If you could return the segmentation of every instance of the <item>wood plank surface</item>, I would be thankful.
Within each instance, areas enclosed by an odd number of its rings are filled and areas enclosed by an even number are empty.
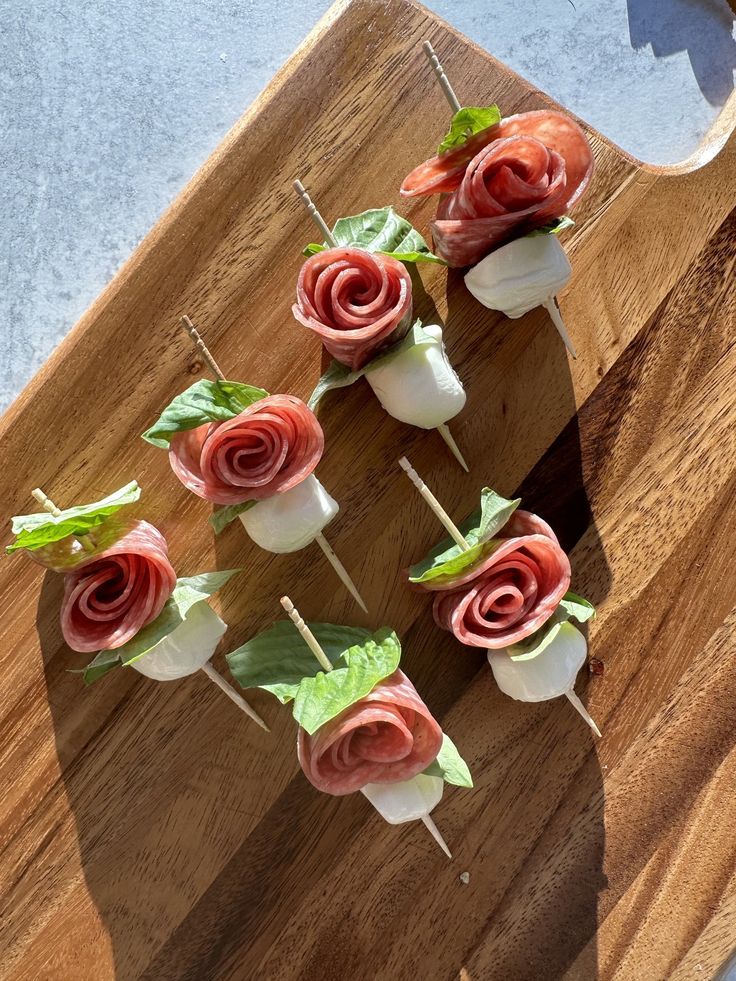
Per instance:
[[[218,658],[279,616],[278,598],[287,588],[307,618],[394,626],[403,638],[405,668],[472,767],[474,790],[448,789],[435,815],[456,856],[448,863],[421,827],[388,828],[360,795],[337,800],[312,790],[297,767],[291,714],[259,691],[251,699],[273,728],[270,736],[249,723],[202,677],[162,686],[123,669],[86,691],[70,669],[83,660],[64,646],[57,621],[62,582],[19,555],[0,564],[0,782],[0,976],[5,981],[106,979],[451,979],[652,981],[712,976],[736,945],[733,803],[736,786],[735,580],[732,569],[736,535],[736,140],[703,169],[674,177],[646,169],[592,132],[597,171],[566,241],[576,271],[560,300],[580,357],[571,363],[542,310],[511,322],[475,304],[457,272],[422,268],[414,278],[417,313],[444,319],[450,357],[467,385],[468,405],[453,427],[472,468],[465,477],[434,434],[412,430],[385,416],[363,382],[324,403],[320,413],[328,443],[318,476],[342,505],[329,537],[356,577],[372,613],[364,618],[337,584],[316,547],[291,556],[267,556],[234,527],[213,539],[206,505],[178,485],[163,453],[137,439],[165,403],[204,370],[176,321],[189,312],[228,376],[306,397],[320,373],[320,345],[289,314],[303,245],[315,235],[290,186],[296,176],[306,183],[328,219],[393,202],[402,176],[429,151],[449,115],[418,46],[430,36],[464,102],[498,101],[505,113],[549,105],[548,99],[422,8],[404,0],[356,0],[334,6],[0,422],[0,498],[6,515],[29,511],[29,490],[39,484],[62,505],[97,497],[136,476],[144,489],[139,511],[165,532],[178,574],[243,565],[247,573],[215,603],[230,626]],[[439,537],[435,521],[395,464],[405,452],[454,516],[470,512],[484,483],[507,495],[519,487],[526,505],[550,521],[571,553],[575,588],[597,604],[590,651],[606,665],[603,676],[579,678],[578,691],[605,732],[597,743],[565,702],[523,705],[499,694],[482,653],[465,650],[433,625],[428,602],[404,589],[400,570]],[[425,231],[434,201],[403,209]]]

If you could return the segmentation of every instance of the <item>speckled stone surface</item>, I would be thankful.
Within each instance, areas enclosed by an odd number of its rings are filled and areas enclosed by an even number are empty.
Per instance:
[[[0,408],[7,406],[199,166],[328,6],[327,0],[110,0],[102,5],[80,0],[0,0],[0,329],[1,333]],[[436,0],[428,5],[465,33],[634,154],[656,163],[684,158],[695,148],[733,88],[736,53],[731,10],[723,0],[492,0]]]

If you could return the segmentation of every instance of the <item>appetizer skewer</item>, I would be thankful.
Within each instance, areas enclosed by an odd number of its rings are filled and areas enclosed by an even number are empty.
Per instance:
[[[484,305],[515,319],[537,306],[544,305],[572,357],[577,357],[554,296],[570,279],[572,268],[556,234],[573,223],[565,215],[583,194],[592,174],[593,158],[587,138],[578,125],[561,113],[546,110],[521,113],[503,120],[497,106],[458,108],[460,104],[429,40],[422,47],[453,111],[452,126],[434,157],[419,166],[403,180],[401,196],[443,194],[432,227],[436,250],[452,267],[473,266],[464,278],[469,291]]]
[[[335,361],[316,388],[309,405],[314,407],[328,389],[345,386],[364,376],[385,410],[399,421],[425,429],[436,429],[464,470],[469,469],[447,423],[463,409],[466,399],[464,389],[445,352],[440,324],[422,325],[417,321],[410,331],[412,312],[412,282],[403,262],[386,252],[340,243],[325,221],[300,180],[293,185],[304,206],[324,238],[325,248],[309,257],[300,272],[294,318],[317,334]],[[387,208],[388,220],[401,227],[401,232],[393,236],[401,241],[405,225],[411,235],[417,235],[406,222]],[[380,212],[367,212],[355,219],[368,218],[367,228],[374,233],[369,219]],[[406,256],[420,257],[423,253],[394,253]]]
[[[587,643],[583,634],[569,622],[572,618],[584,623],[596,614],[590,603],[570,591],[571,566],[550,526],[532,513],[517,510],[520,500],[508,501],[486,487],[483,493],[481,509],[459,527],[455,524],[405,457],[398,462],[456,544],[442,542],[410,570],[409,583],[434,594],[433,613],[437,625],[451,632],[465,646],[485,648],[497,684],[504,693],[520,701],[534,702],[565,696],[599,738],[602,733],[573,690],[577,674],[586,661]]]
[[[306,624],[288,597],[280,600],[290,620],[280,621],[226,657],[232,674],[242,687],[260,686],[272,692],[283,703],[293,701],[295,719],[299,723],[298,758],[306,777],[318,790],[338,796],[361,791],[388,823],[397,824],[420,819],[449,858],[450,852],[430,815],[442,796],[444,782],[468,787],[473,785],[468,768],[399,667],[401,648],[397,635],[387,627],[373,633],[365,629],[326,624]]]
[[[25,549],[39,563],[65,575],[65,591],[61,613],[61,630],[68,645],[77,652],[99,652],[84,671],[85,682],[90,684],[113,668],[125,665],[156,681],[176,680],[202,670],[241,710],[268,732],[268,727],[251,706],[219,674],[209,662],[227,626],[205,601],[239,570],[178,579],[168,559],[168,548],[162,533],[146,521],[124,521],[115,516],[121,508],[138,500],[140,489],[135,481],[101,501],[62,512],[39,487],[31,493],[52,520],[45,522],[39,514],[13,518],[13,530],[18,539],[7,550]]]
[[[154,445],[167,449],[172,470],[183,484],[195,494],[218,505],[210,521],[218,533],[231,521],[238,517],[252,540],[264,550],[280,554],[298,551],[315,541],[355,601],[367,613],[367,608],[353,580],[322,532],[340,508],[314,474],[324,448],[324,434],[312,410],[300,400],[290,395],[270,395],[265,390],[228,380],[189,318],[184,316],[180,322],[216,378],[215,382],[199,381],[177,397],[143,438]]]

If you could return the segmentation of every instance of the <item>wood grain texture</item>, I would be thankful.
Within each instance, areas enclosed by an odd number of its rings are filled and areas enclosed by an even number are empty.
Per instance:
[[[234,527],[215,540],[208,529],[208,506],[179,487],[163,454],[136,438],[168,400],[204,370],[176,322],[187,311],[228,376],[305,397],[320,374],[320,347],[289,315],[303,244],[314,236],[290,183],[300,176],[328,219],[397,200],[399,181],[444,131],[448,111],[418,48],[430,36],[462,101],[498,100],[506,113],[548,105],[549,100],[421,8],[403,0],[358,0],[332,9],[1,421],[0,499],[7,514],[29,511],[29,490],[39,484],[62,505],[94,498],[136,476],[145,490],[139,510],[166,533],[179,574],[243,565],[243,582],[230,584],[216,604],[230,626],[223,652],[280,616],[278,597],[287,588],[306,617],[395,627],[404,640],[404,667],[468,760],[477,780],[474,791],[448,790],[435,815],[456,856],[449,864],[420,827],[387,828],[360,795],[336,800],[314,792],[297,768],[291,715],[261,692],[251,700],[274,728],[270,738],[242,717],[203,676],[164,686],[123,670],[84,691],[57,625],[61,582],[18,555],[0,566],[0,782],[0,976],[4,979],[152,979],[557,979],[629,981],[710,977],[736,944],[733,797],[736,790],[733,549],[736,545],[736,298],[736,146],[732,140],[706,168],[676,177],[648,172],[591,132],[598,172],[566,241],[576,272],[561,301],[580,358],[571,364],[542,310],[512,323],[482,308],[464,291],[459,274],[424,267],[414,281],[418,313],[443,317],[450,354],[469,391],[468,407],[453,427],[472,468],[466,478],[435,435],[412,430],[385,416],[362,382],[320,410],[328,443],[319,478],[342,505],[329,537],[358,580],[372,615],[360,616],[315,547],[293,556],[267,556]],[[605,734],[597,744],[566,703],[520,705],[499,694],[481,652],[468,652],[434,627],[427,602],[403,588],[400,569],[439,537],[436,522],[395,464],[405,452],[455,517],[470,512],[484,483],[513,492],[553,524],[572,556],[575,587],[599,606],[590,641],[606,672],[577,686]],[[417,202],[406,213],[426,229],[433,202]]]

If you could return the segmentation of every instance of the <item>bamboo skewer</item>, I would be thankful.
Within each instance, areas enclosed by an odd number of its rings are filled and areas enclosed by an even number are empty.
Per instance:
[[[425,40],[422,46],[425,53],[454,114],[460,110],[461,106],[438,58],[430,42]],[[573,359],[577,358],[576,351],[565,325],[555,297],[551,297],[541,304],[547,310],[552,321],[568,351]]]
[[[286,612],[307,645],[323,668],[327,673],[334,668],[312,632],[288,596],[282,596],[280,602]],[[430,815],[426,813],[421,819],[427,829],[446,855],[451,859],[452,855],[440,832]]]
[[[406,457],[402,457],[399,461],[400,465],[410,478],[421,495],[459,547],[465,551],[471,547],[455,524],[413,468]],[[601,737],[601,732],[572,688],[564,693],[568,700],[597,736]]]
[[[325,237],[326,241],[333,247],[338,245],[324,219],[301,182],[297,180],[293,182],[294,188],[312,219]],[[444,441],[465,472],[469,472],[468,466],[447,424],[443,423],[436,428]]]
[[[364,612],[369,612],[351,577],[323,534],[319,532],[315,539],[345,587]],[[225,380],[225,376],[189,317],[183,315],[181,322],[197,350],[209,366],[214,375],[220,380]]]

